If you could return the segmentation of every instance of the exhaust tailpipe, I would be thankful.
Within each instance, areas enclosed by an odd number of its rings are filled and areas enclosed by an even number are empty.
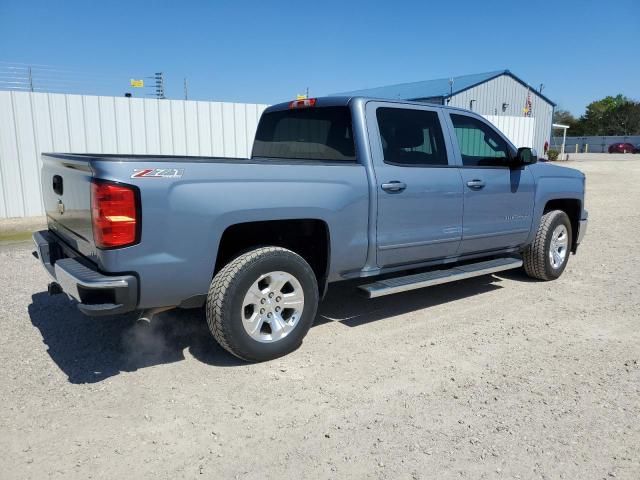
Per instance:
[[[56,282],[52,282],[48,284],[47,290],[49,295],[51,296],[63,293],[63,290],[61,286]]]

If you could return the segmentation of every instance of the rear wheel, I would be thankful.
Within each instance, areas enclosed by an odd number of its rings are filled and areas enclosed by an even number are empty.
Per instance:
[[[298,348],[313,322],[318,305],[318,288],[314,272],[304,259],[292,251],[278,247],[266,247],[253,250],[239,256],[218,272],[212,281],[207,300],[207,321],[212,334],[221,346],[239,358],[249,361],[262,361],[280,357]]]
[[[533,243],[529,245],[523,254],[524,268],[528,276],[541,280],[553,280],[560,277],[566,267],[569,258],[572,241],[572,231],[570,219],[564,211],[554,210],[543,215],[535,237]]]

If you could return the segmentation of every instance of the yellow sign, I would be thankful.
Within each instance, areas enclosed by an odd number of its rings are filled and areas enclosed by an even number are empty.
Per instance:
[[[297,94],[297,100],[303,100],[307,99],[307,95],[305,94]]]
[[[136,88],[140,88],[144,87],[144,80],[140,79],[141,80],[134,79],[130,79],[130,86]]]

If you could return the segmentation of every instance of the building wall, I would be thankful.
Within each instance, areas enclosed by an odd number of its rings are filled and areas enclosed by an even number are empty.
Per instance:
[[[497,128],[517,147],[533,147],[535,141],[536,119],[531,117],[498,116],[492,115],[481,115]]]
[[[190,155],[249,158],[258,121],[267,105],[257,104],[146,99],[5,91],[0,91],[0,218],[43,215],[40,179],[40,152]]]
[[[448,105],[469,109],[471,100],[475,100],[472,110],[482,115],[524,117],[523,109],[526,103],[528,88],[508,75],[502,75],[494,79],[454,95]],[[535,120],[535,132],[532,146],[537,149],[539,154],[542,155],[545,141],[550,141],[553,111],[553,106],[537,94],[535,90],[531,89],[532,111],[532,116]],[[508,103],[506,110],[502,111],[502,103]]]

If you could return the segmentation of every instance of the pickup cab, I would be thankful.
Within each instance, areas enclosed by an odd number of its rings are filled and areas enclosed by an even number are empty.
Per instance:
[[[370,298],[520,267],[533,278],[545,281],[559,278],[583,238],[588,221],[584,205],[585,176],[576,170],[540,162],[531,148],[516,148],[501,132],[477,114],[461,109],[411,102],[352,97],[329,97],[294,101],[269,107],[260,119],[250,159],[131,155],[43,154],[42,187],[49,229],[33,234],[39,258],[54,280],[49,284],[49,293],[66,293],[86,315],[118,314],[136,311],[146,320],[164,309],[204,307],[212,335],[227,351],[250,362],[279,357],[297,348],[312,325],[319,300],[332,282],[367,277],[359,288]]]

